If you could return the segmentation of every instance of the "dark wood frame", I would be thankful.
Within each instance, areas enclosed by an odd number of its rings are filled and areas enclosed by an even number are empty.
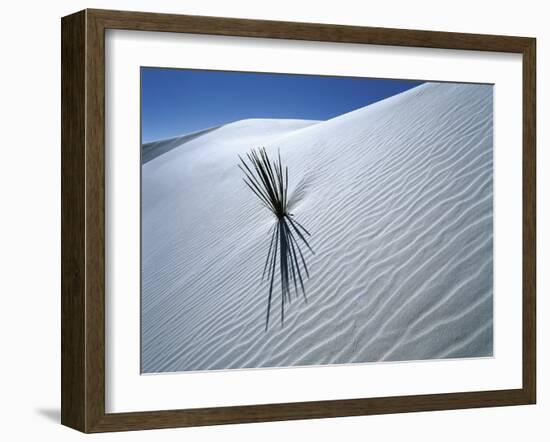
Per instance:
[[[536,131],[536,40],[532,38],[317,24],[100,10],[86,10],[62,18],[62,306],[62,395],[61,420],[63,424],[84,432],[98,432],[316,418],[527,404],[534,404],[536,400]],[[105,412],[105,307],[104,301],[105,199],[104,143],[105,135],[104,33],[106,29],[139,30],[368,44],[519,53],[523,58],[523,386],[519,389],[291,403],[109,414]]]

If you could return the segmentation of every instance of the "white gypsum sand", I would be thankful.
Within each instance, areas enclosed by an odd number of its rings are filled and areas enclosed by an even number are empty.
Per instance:
[[[493,172],[492,85],[431,84],[420,86],[390,98],[327,121],[271,120],[243,120],[210,130],[165,151],[142,165],[142,373],[257,367],[271,367],[491,356],[493,351]],[[291,210],[312,235],[308,240],[317,254],[306,256],[311,278],[305,282],[308,304],[299,296],[285,306],[285,325],[281,328],[279,278],[274,291],[269,329],[264,331],[269,282],[261,280],[274,218],[244,183],[237,156],[264,145],[274,158],[279,148],[283,163],[289,167],[289,194]]]

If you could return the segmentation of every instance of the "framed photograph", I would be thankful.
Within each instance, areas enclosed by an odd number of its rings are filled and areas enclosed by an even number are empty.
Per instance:
[[[62,18],[62,423],[83,433],[529,404],[536,401],[535,299],[536,273],[535,42],[534,38],[97,10],[87,10]]]

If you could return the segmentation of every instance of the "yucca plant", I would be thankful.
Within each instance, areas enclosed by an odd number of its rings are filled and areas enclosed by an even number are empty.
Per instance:
[[[282,165],[280,151],[276,161],[271,161],[264,147],[257,150],[253,149],[246,155],[248,162],[239,156],[241,163],[239,167],[245,175],[243,180],[265,208],[272,212],[275,218],[275,222],[270,232],[270,242],[262,276],[263,281],[267,275],[269,282],[269,292],[268,297],[265,328],[268,329],[272,298],[276,276],[277,264],[279,268],[281,291],[281,325],[284,325],[284,311],[286,303],[290,303],[292,299],[291,287],[297,297],[300,289],[306,303],[307,299],[302,272],[309,278],[309,273],[300,244],[305,245],[310,252],[314,253],[306,238],[311,235],[296,219],[294,215],[289,212],[288,189],[288,167]]]

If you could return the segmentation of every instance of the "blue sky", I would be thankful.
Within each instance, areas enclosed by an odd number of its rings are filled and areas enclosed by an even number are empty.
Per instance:
[[[372,79],[362,78],[215,71],[141,67],[142,143],[180,135],[247,118],[284,118],[326,120],[404,91],[422,83],[421,81]]]

